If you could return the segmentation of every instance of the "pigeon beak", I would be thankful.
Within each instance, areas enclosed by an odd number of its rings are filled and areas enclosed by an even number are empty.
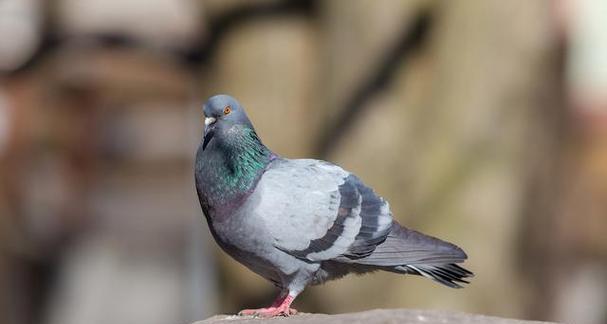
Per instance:
[[[204,139],[203,146],[203,150],[204,150],[211,139],[214,135],[213,129],[212,125],[216,122],[217,119],[213,117],[206,117],[205,120],[205,124],[203,136],[203,141]]]
[[[205,127],[207,127],[212,124],[216,122],[216,118],[212,117],[206,117],[205,120]]]

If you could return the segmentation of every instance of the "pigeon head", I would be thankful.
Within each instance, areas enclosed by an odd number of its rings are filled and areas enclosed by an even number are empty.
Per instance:
[[[208,99],[203,108],[205,119],[205,134],[208,132],[217,128],[228,129],[236,125],[242,125],[252,129],[253,127],[243,108],[237,100],[230,96],[226,95],[216,95]]]
[[[244,131],[254,131],[253,125],[248,118],[243,108],[237,100],[230,96],[221,94],[210,97],[204,105],[203,110],[205,117],[205,125],[203,147],[203,151],[213,138],[218,137],[223,141],[232,141],[236,140],[235,136]]]

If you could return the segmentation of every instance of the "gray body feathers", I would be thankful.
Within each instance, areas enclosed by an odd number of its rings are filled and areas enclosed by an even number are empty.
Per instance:
[[[376,194],[356,177],[339,167],[324,161],[312,160],[290,160],[280,158],[270,162],[253,191],[239,208],[234,209],[229,217],[215,220],[211,217],[213,231],[219,243],[230,255],[279,287],[301,290],[308,284],[316,284],[340,277],[350,272],[359,273],[382,270],[398,273],[422,275],[451,287],[457,287],[473,274],[454,264],[465,261],[466,254],[454,245],[400,226],[392,217],[388,203]]]

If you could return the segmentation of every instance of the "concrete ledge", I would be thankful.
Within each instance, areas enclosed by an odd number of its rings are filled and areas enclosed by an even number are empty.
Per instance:
[[[211,324],[220,323],[224,324],[228,323],[241,324],[282,323],[294,324],[315,323],[346,324],[398,324],[415,324],[422,323],[427,324],[431,323],[462,324],[472,323],[479,324],[483,323],[496,324],[538,324],[542,323],[547,324],[547,322],[528,321],[454,312],[445,311],[423,310],[413,310],[403,309],[383,310],[379,309],[356,313],[338,314],[332,315],[303,313],[289,317],[281,317],[269,319],[262,319],[250,317],[242,317],[234,315],[218,315],[205,320],[194,323],[192,324]]]

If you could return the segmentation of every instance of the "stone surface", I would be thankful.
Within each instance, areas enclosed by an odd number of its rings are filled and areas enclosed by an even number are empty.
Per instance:
[[[398,323],[403,324],[426,323],[480,323],[503,324],[513,324],[550,323],[548,322],[543,322],[519,320],[456,312],[444,311],[422,310],[408,310],[404,309],[384,310],[379,309],[364,312],[332,315],[303,313],[299,315],[288,317],[281,317],[269,319],[262,319],[250,317],[244,317],[233,315],[218,315],[192,324],[196,324],[234,323],[243,324],[278,323],[280,322],[293,324],[308,323],[353,324],[359,323],[380,324]]]

